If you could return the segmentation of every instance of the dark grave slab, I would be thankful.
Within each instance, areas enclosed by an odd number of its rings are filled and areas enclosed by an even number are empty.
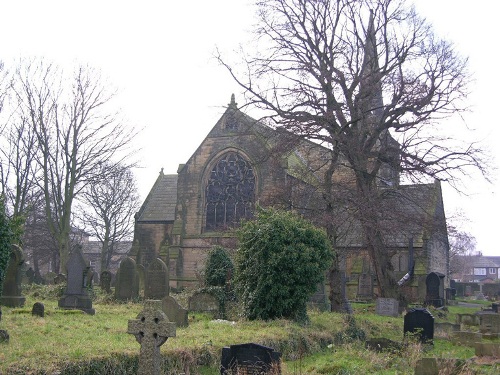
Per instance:
[[[195,292],[189,299],[188,309],[192,312],[203,312],[212,314],[215,318],[219,316],[219,302],[216,297],[208,293],[204,292]]]
[[[106,270],[101,272],[100,281],[101,290],[105,292],[106,293],[111,293],[111,288],[112,274],[110,271]]]
[[[40,302],[35,302],[32,308],[32,316],[35,316],[44,317],[45,313],[45,308],[44,304]]]
[[[359,276],[357,296],[362,297],[367,297],[372,298],[373,296],[373,278],[371,274],[367,273],[363,273]]]
[[[81,247],[76,247],[71,253],[66,266],[67,276],[67,283],[65,293],[59,301],[58,306],[64,309],[77,309],[92,315],[96,313],[92,306],[92,301],[88,294],[87,290],[90,281],[89,274],[89,270],[90,268],[81,251]]]
[[[3,343],[8,343],[10,338],[7,330],[0,329],[0,344]]]
[[[168,269],[165,263],[160,259],[156,257],[149,265],[146,271],[145,276],[145,284],[144,297],[148,299],[155,299],[159,300],[168,295],[169,293]]]
[[[399,301],[393,298],[377,298],[376,303],[376,314],[384,316],[388,316],[397,317],[399,316]]]
[[[432,272],[427,275],[426,280],[426,296],[425,301],[427,305],[431,305],[435,307],[442,307],[444,304],[444,288],[442,280],[444,276],[435,272]]]
[[[25,302],[25,298],[22,294],[22,283],[24,258],[20,247],[16,245],[12,245],[3,283],[2,294],[0,298],[0,305],[11,307],[18,307],[23,306]]]
[[[171,296],[167,296],[162,299],[162,311],[165,313],[169,320],[175,322],[177,327],[188,327],[188,311],[180,306],[178,302]]]
[[[281,374],[281,369],[280,364],[281,354],[268,347],[253,343],[247,343],[245,344],[233,345],[229,347],[224,347],[222,350],[220,375],[240,374],[250,375],[273,374]]]
[[[168,321],[168,317],[161,311],[161,301],[147,300],[143,309],[138,315],[136,320],[129,320],[127,333],[134,335],[138,343],[141,344],[139,360],[138,375],[160,375],[160,363],[161,359],[160,352],[160,346],[164,344],[168,338],[176,336],[176,328],[174,323]]]
[[[139,294],[139,276],[138,274],[135,260],[129,257],[127,257],[121,261],[119,269],[117,273],[115,287],[115,298],[118,300],[128,300],[137,298]]]
[[[495,313],[499,313],[499,308],[500,304],[498,303],[492,303],[492,309]]]
[[[434,336],[434,318],[430,312],[424,308],[413,308],[405,315],[404,320],[404,335],[407,336],[411,334],[415,335],[421,343],[432,343]]]

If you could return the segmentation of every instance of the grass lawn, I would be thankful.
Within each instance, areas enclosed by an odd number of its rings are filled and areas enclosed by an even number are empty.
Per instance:
[[[366,338],[383,337],[399,342],[403,341],[403,318],[382,317],[374,314],[374,304],[354,304],[356,328],[355,334],[347,330],[346,317],[341,314],[310,311],[311,324],[304,326],[285,320],[251,322],[244,320],[232,322],[211,320],[207,315],[189,314],[189,328],[177,328],[177,336],[169,339],[161,348],[164,361],[162,367],[168,374],[218,374],[222,346],[252,342],[268,346],[282,353],[284,374],[413,374],[416,361],[423,356],[429,357],[470,359],[474,357],[474,348],[456,345],[443,338],[436,338],[432,347],[425,348],[414,342],[394,353],[378,353],[364,348],[364,340],[357,340],[357,333],[362,332]],[[25,308],[17,309],[2,307],[3,316],[0,322],[0,329],[6,329],[11,337],[9,343],[0,344],[0,374],[132,374],[136,371],[139,346],[132,335],[126,333],[128,320],[134,319],[142,309],[141,303],[113,303],[106,296],[98,295],[93,305],[97,314],[93,316],[76,311],[61,310],[57,308],[57,298],[49,287],[34,287],[24,293],[27,298]],[[500,374],[500,364],[479,365],[469,361],[466,374]],[[454,321],[455,313],[474,312],[478,309],[450,306],[447,314],[435,319],[439,321]],[[45,304],[45,318],[31,316],[31,308],[36,301]]]

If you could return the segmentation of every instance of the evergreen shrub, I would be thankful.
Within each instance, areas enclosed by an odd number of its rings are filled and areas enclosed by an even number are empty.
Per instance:
[[[315,227],[311,223],[291,212],[273,209],[258,208],[255,219],[244,223],[238,231],[239,247],[236,258],[235,284],[244,309],[245,316],[251,320],[256,319],[273,319],[280,318],[291,319],[302,322],[307,321],[306,305],[308,300],[314,293],[319,283],[324,282],[324,271],[330,266],[333,253],[327,236],[324,230]]]

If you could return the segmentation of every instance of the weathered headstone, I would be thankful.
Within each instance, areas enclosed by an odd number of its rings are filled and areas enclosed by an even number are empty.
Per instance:
[[[139,289],[139,277],[137,272],[136,263],[132,258],[127,257],[121,261],[120,266],[118,272],[116,276],[115,291],[115,298],[119,300],[127,300],[134,299],[138,297]]]
[[[480,320],[480,329],[481,333],[488,333],[499,334],[500,332],[500,315],[496,313],[492,313],[488,314],[479,314]]]
[[[377,298],[376,303],[376,314],[384,316],[390,316],[395,317],[399,316],[399,301],[393,298]]]
[[[2,296],[0,298],[0,304],[9,307],[19,307],[24,305],[26,298],[20,294],[22,294],[22,287],[21,285],[23,272],[22,267],[24,260],[22,252],[19,246],[15,245],[12,245],[8,263],[7,266],[4,279]]]
[[[404,320],[404,334],[406,337],[409,333],[416,335],[422,343],[432,343],[434,336],[434,318],[428,310],[424,308],[413,308],[405,315]]]
[[[171,296],[167,296],[162,299],[162,309],[169,319],[171,321],[175,322],[177,327],[188,327],[188,311],[180,306],[178,302]]]
[[[112,274],[110,271],[106,270],[105,270],[101,272],[100,280],[101,290],[105,292],[106,293],[111,293],[111,288]]]
[[[160,374],[160,346],[164,344],[169,337],[175,337],[176,333],[176,328],[174,323],[168,321],[168,319],[161,309],[161,301],[147,300],[143,309],[138,315],[136,320],[129,320],[127,333],[134,335],[138,343],[141,343],[139,362],[138,375],[155,375]]]
[[[32,315],[35,316],[44,317],[45,313],[45,308],[44,304],[40,302],[35,302],[32,308]]]
[[[219,302],[216,297],[211,294],[204,292],[196,292],[189,298],[188,307],[189,311],[194,312],[203,312],[212,314],[215,318],[219,316]]]
[[[426,304],[431,305],[435,307],[440,307],[444,305],[444,289],[443,284],[441,280],[442,276],[434,272],[432,272],[427,275],[426,280],[426,298],[425,300]]]
[[[358,289],[357,295],[360,297],[368,297],[372,298],[373,296],[373,278],[371,274],[367,273],[363,273],[359,276]]]
[[[76,247],[71,253],[66,266],[67,276],[67,284],[65,293],[59,301],[58,306],[64,309],[74,309],[81,310],[91,315],[95,314],[95,310],[92,307],[92,301],[88,294],[87,289],[89,286],[89,266],[83,255],[80,247]]]
[[[145,276],[145,282],[144,297],[147,299],[161,299],[169,294],[169,290],[168,269],[165,263],[160,259],[156,257],[149,265],[146,271]]]
[[[474,342],[475,351],[475,355],[479,357],[483,356],[487,356],[496,358],[500,358],[500,343],[497,342],[495,343],[476,342],[475,344]]]
[[[7,330],[0,329],[0,343],[8,343],[9,341],[9,335]]]
[[[266,374],[268,373],[277,374],[281,373],[280,362],[281,354],[275,351],[271,348],[253,343],[246,343],[248,344],[233,345],[229,347],[224,347],[222,350],[220,375],[231,374]]]

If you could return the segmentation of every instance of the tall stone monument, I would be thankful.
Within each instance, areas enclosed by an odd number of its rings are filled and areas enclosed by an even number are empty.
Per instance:
[[[65,293],[59,301],[58,306],[64,309],[77,309],[92,315],[96,313],[92,306],[92,301],[88,295],[87,288],[90,284],[90,268],[87,261],[84,258],[80,246],[77,246],[71,253],[66,266],[67,274],[67,285]]]
[[[6,270],[2,291],[2,296],[0,299],[0,304],[9,307],[19,307],[24,305],[25,301],[25,297],[21,295],[22,291],[21,283],[23,270],[22,271],[22,266],[24,263],[23,255],[20,247],[16,245],[12,245],[9,259]]]

